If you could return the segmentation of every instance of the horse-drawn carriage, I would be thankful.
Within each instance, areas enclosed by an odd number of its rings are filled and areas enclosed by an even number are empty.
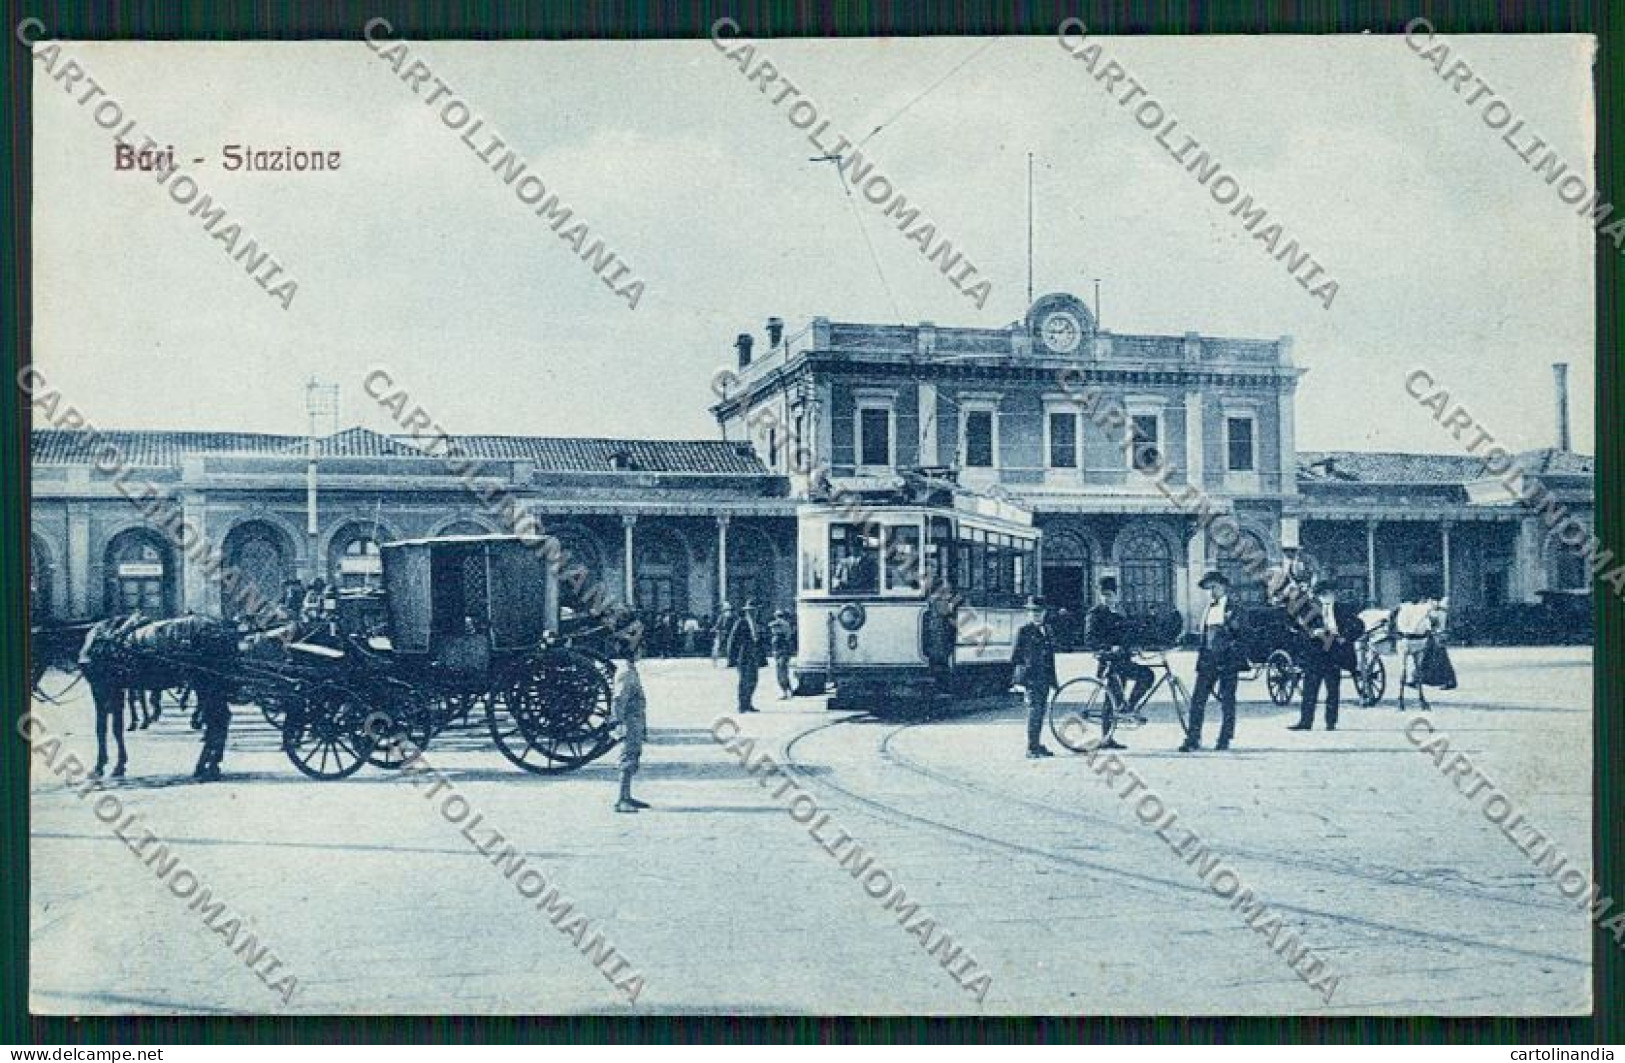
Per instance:
[[[511,535],[428,538],[386,544],[381,548],[384,587],[354,612],[342,612],[291,639],[276,631],[239,636],[226,621],[194,616],[147,626],[169,632],[168,641],[141,643],[143,627],[121,635],[106,652],[109,672],[131,686],[156,683],[220,689],[235,703],[255,703],[282,730],[282,748],[298,771],[317,779],[343,779],[367,764],[398,769],[450,727],[477,727],[480,718],[498,750],[516,766],[538,774],[573,770],[601,756],[615,746],[609,702],[614,666],[598,652],[559,635],[557,575],[533,541]]]
[[[1260,606],[1245,609],[1242,626],[1244,635],[1241,643],[1251,670],[1241,675],[1241,679],[1264,678],[1271,701],[1280,706],[1291,704],[1301,687],[1310,640],[1314,637],[1282,606]],[[1369,651],[1370,631],[1362,634],[1355,641],[1356,668],[1351,673],[1361,705],[1367,707],[1377,704],[1383,696],[1386,678],[1384,665],[1377,653]]]

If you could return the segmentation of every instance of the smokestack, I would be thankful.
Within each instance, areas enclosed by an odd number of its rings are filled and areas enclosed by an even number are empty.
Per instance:
[[[778,349],[782,337],[783,327],[783,320],[778,317],[768,317],[766,325],[770,350]]]
[[[742,369],[749,366],[751,359],[753,344],[753,337],[749,334],[742,333],[737,335],[735,345],[738,357],[738,366]]]
[[[1563,451],[1568,451],[1570,447],[1570,433],[1567,382],[1568,363],[1553,363],[1552,367],[1554,378],[1557,437],[1556,446]]]

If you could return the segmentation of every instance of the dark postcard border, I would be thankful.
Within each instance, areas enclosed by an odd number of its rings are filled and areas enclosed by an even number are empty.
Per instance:
[[[282,7],[261,2],[56,4],[26,1],[8,15],[0,69],[9,92],[0,138],[9,164],[3,215],[0,370],[10,382],[29,355],[30,62],[10,31],[25,16],[39,17],[52,37],[86,39],[358,39],[365,20],[382,15],[405,37],[606,39],[703,36],[716,18],[731,15],[753,37],[1051,33],[1064,17],[1079,16],[1101,34],[1277,33],[1394,33],[1422,14],[1443,32],[1597,33],[1597,163],[1600,200],[1625,206],[1618,178],[1625,143],[1615,134],[1625,62],[1625,40],[1609,18],[1608,3],[1495,4],[1491,3],[1260,2],[1064,4],[1058,3],[608,3],[493,5],[456,3],[340,2]],[[1601,931],[1594,931],[1594,1018],[1237,1018],[1217,1019],[1046,1017],[1005,1019],[702,1017],[600,1018],[56,1018],[27,1014],[28,871],[26,746],[8,725],[0,752],[0,1043],[540,1042],[1075,1042],[1505,1042],[1532,1046],[1562,1042],[1625,1043],[1625,952]],[[26,703],[26,564],[27,418],[20,391],[8,384],[0,414],[0,657],[9,723]],[[1596,878],[1606,893],[1625,903],[1620,857],[1625,837],[1616,768],[1625,764],[1620,722],[1623,610],[1617,597],[1597,594],[1595,816]],[[1619,343],[1619,253],[1599,238],[1597,257],[1597,534],[1607,544],[1625,543],[1617,486],[1624,442],[1613,402],[1625,377]]]

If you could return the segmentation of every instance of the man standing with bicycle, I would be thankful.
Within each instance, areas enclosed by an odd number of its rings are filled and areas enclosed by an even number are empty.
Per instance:
[[[1117,611],[1118,585],[1115,576],[1105,576],[1099,582],[1099,601],[1086,615],[1085,646],[1097,655],[1097,677],[1107,684],[1108,694],[1103,722],[1104,739],[1099,748],[1113,750],[1127,748],[1116,740],[1113,731],[1116,712],[1131,714],[1139,710],[1145,693],[1154,679],[1151,669],[1133,661],[1128,618]],[[1124,680],[1132,684],[1127,702],[1123,698]]]

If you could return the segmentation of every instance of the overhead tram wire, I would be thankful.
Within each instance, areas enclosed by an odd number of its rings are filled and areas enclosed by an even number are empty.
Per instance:
[[[1000,38],[994,37],[963,59],[924,90],[910,100],[889,117],[879,124],[866,136],[853,147],[860,148],[876,135],[947,81],[955,74],[998,42]]]
[[[895,318],[900,322],[905,320],[859,211],[853,200],[842,169],[840,156],[825,156],[811,161],[826,161],[835,163],[837,176],[878,277],[891,305]],[[869,134],[852,147],[853,152],[860,148],[971,62],[997,43],[1000,38],[994,37],[967,56],[871,130]]]

